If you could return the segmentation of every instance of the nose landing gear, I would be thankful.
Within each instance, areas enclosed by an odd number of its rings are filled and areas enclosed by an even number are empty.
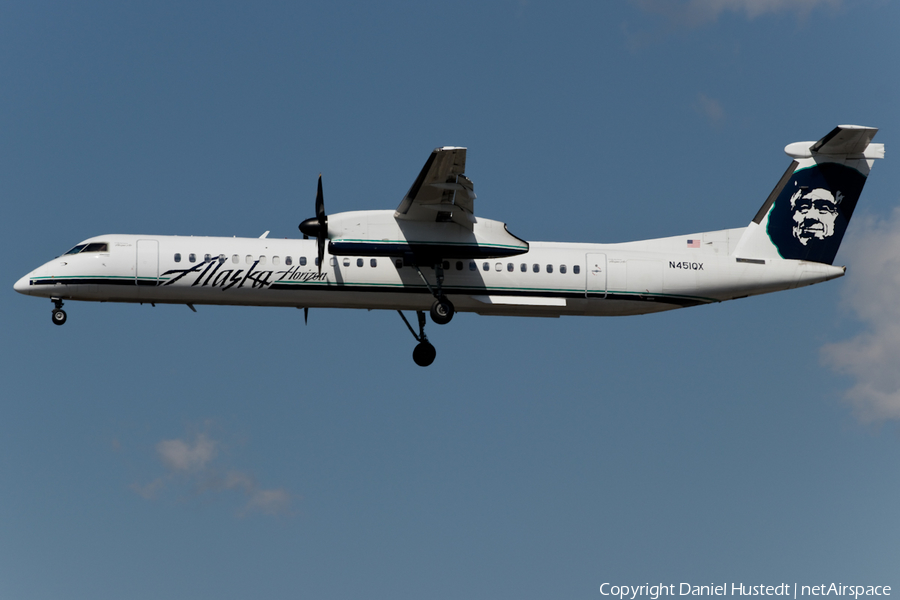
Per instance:
[[[54,304],[54,308],[52,312],[52,322],[56,325],[61,326],[66,322],[67,318],[66,312],[62,309],[63,303],[61,299],[57,298],[51,298]]]

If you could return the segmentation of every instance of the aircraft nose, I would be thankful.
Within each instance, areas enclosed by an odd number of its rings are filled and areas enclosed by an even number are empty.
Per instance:
[[[30,282],[30,276],[26,275],[18,280],[14,285],[14,289],[18,292],[24,294],[29,294]]]

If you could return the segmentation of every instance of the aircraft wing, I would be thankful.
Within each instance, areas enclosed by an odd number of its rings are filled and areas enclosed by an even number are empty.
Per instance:
[[[476,197],[473,183],[464,175],[466,159],[466,148],[458,147],[440,147],[433,151],[416,179],[395,212],[395,218],[428,222],[454,222],[470,230],[474,228],[474,201]]]

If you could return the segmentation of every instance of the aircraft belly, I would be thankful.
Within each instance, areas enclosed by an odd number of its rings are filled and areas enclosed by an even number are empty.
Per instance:
[[[821,282],[842,276],[844,272],[843,268],[824,264],[785,260],[771,261],[740,259],[730,257],[723,261],[711,272],[709,277],[698,281],[698,293],[720,301],[790,289]]]
[[[413,292],[380,290],[376,292],[354,289],[349,286],[333,285],[316,289],[305,288],[298,286],[293,289],[244,289],[224,290],[213,288],[172,287],[160,286],[142,295],[141,301],[161,303],[189,303],[199,305],[227,305],[352,308],[414,310],[428,310],[433,302],[433,298],[425,290],[420,293]]]
[[[25,293],[34,296],[52,298],[93,301],[102,299],[98,285],[86,282],[32,280],[28,289]]]

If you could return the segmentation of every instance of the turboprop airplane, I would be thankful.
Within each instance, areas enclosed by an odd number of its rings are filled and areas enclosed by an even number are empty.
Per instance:
[[[430,366],[437,353],[425,334],[425,310],[437,324],[447,324],[457,311],[491,315],[558,317],[562,315],[613,316],[637,315],[740,298],[819,283],[842,276],[846,269],[832,264],[873,162],[884,155],[884,145],[870,143],[878,129],[842,124],[817,142],[797,142],[784,148],[793,161],[747,227],[614,244],[527,242],[509,233],[504,223],[474,216],[474,184],[465,176],[466,148],[445,146],[434,150],[396,210],[355,211],[326,215],[320,174],[314,216],[298,225],[305,239],[239,238],[144,235],[104,235],[88,239],[21,278],[14,287],[17,292],[51,299],[53,324],[66,323],[63,300],[185,304],[194,311],[197,304],[281,306],[307,309],[321,307],[397,310],[417,342],[412,356],[417,365]],[[403,313],[404,309],[418,314],[418,334]]]

